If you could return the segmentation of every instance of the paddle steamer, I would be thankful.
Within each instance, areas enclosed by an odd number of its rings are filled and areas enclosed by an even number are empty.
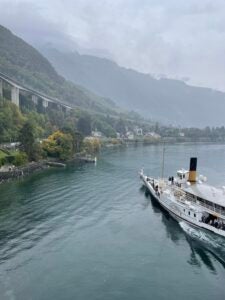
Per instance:
[[[225,238],[225,187],[217,188],[206,184],[206,177],[200,175],[198,178],[196,173],[197,165],[197,158],[194,157],[190,159],[190,166],[189,171],[184,169],[178,170],[175,178],[172,176],[167,179],[163,178],[156,179],[145,175],[143,170],[143,168],[139,174],[145,186],[153,197],[163,208],[169,212],[169,214],[179,222],[184,221],[192,226],[208,230]]]

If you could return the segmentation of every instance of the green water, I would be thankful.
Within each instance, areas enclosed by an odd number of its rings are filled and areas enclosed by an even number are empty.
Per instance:
[[[180,225],[168,216],[145,192],[137,175],[138,170],[144,165],[146,172],[155,176],[161,175],[162,146],[147,146],[110,151],[100,155],[97,165],[72,166],[65,169],[50,170],[19,182],[15,182],[0,186],[0,299],[22,299],[52,299],[101,300],[121,299],[125,300],[160,299],[184,299],[215,300],[225,299],[225,246],[224,241]],[[165,175],[171,175],[179,168],[188,166],[190,156],[194,155],[199,157],[198,166],[199,172],[207,176],[210,183],[217,185],[225,185],[225,145],[175,145],[166,147],[165,162]]]

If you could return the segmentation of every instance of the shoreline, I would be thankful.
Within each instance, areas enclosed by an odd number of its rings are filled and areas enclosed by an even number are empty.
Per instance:
[[[69,164],[74,163],[92,163],[95,161],[93,160],[88,158],[82,157],[77,157],[77,156],[73,158],[64,162],[57,160],[41,160],[37,162],[30,162],[27,164],[23,166],[19,167],[15,167],[14,169],[7,171],[0,171],[0,185],[9,182],[16,180],[22,179],[31,175],[38,172],[44,171],[49,169],[60,168],[64,168],[68,166]]]
[[[72,163],[91,163],[95,162],[95,159],[90,159],[90,155],[85,156],[81,156],[78,154],[73,157],[73,158],[66,161],[52,160],[41,160],[37,162],[30,162],[23,166],[14,168],[13,170],[5,171],[0,171],[0,185],[9,182],[27,177],[35,173],[39,172],[44,171],[51,168],[63,168],[67,166]],[[225,144],[224,142],[211,142],[193,141],[172,142],[164,141],[160,141],[151,143],[147,143],[132,141],[127,142],[129,143],[125,143],[117,144],[103,145],[100,151],[104,151],[127,147],[136,145],[143,146],[161,145],[165,144],[169,145],[180,144],[216,144],[221,145]],[[87,156],[89,157],[87,160]]]
[[[3,184],[8,182],[26,177],[35,173],[39,171],[42,171],[48,169],[49,167],[46,162],[47,161],[41,161],[37,162],[31,162],[25,165],[26,166],[16,167],[15,169],[7,171],[1,171],[0,174],[0,184]]]

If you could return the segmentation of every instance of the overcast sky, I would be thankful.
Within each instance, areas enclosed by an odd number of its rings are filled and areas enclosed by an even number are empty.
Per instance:
[[[182,78],[189,79],[189,83],[225,90],[225,0],[219,0],[37,0],[0,0],[0,23],[7,27],[30,43],[40,46],[49,42],[53,44],[63,46],[67,45],[71,49],[79,46],[82,49],[93,49],[92,53],[96,53],[110,57],[121,65],[147,73],[166,76],[172,78]]]

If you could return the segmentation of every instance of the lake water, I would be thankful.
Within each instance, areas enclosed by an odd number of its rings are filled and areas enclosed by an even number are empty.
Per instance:
[[[38,299],[115,300],[174,299],[225,300],[225,241],[193,229],[184,224],[180,225],[166,214],[145,192],[138,177],[137,173],[143,165],[148,174],[159,176],[161,172],[162,146],[145,146],[143,147],[130,147],[118,150],[111,150],[100,155],[97,165],[71,166],[65,169],[50,170],[18,182],[13,182],[0,186],[0,299],[18,299],[23,300]],[[199,173],[206,175],[209,182],[215,185],[225,185],[225,145],[196,145],[172,145],[166,147],[165,158],[165,176],[173,175],[180,167],[188,168],[190,156],[197,156]]]

